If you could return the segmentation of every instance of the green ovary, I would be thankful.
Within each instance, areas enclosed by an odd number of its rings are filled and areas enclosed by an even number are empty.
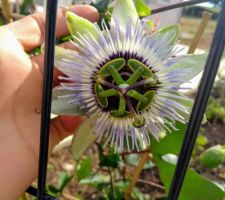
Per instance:
[[[150,68],[143,63],[135,59],[126,60],[123,58],[117,58],[108,62],[96,73],[95,78],[94,89],[96,97],[100,107],[105,111],[109,112],[112,117],[116,118],[120,118],[133,117],[135,126],[140,127],[144,125],[145,121],[139,117],[138,113],[144,111],[150,107],[154,99],[157,82],[157,78],[156,77]]]

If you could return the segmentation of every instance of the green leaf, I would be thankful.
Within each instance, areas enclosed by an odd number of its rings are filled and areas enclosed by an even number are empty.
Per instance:
[[[203,147],[208,144],[208,140],[205,136],[201,135],[198,135],[196,142],[197,145],[201,147]]]
[[[90,176],[92,172],[92,159],[89,157],[79,162],[77,167],[76,170],[76,176],[78,181],[79,181],[86,178]]]
[[[137,12],[140,17],[145,17],[150,15],[151,14],[151,10],[146,4],[143,0],[135,0],[135,5]]]
[[[58,177],[58,187],[57,187],[59,192],[62,192],[65,187],[69,184],[72,178],[72,176],[71,176],[66,172],[61,172]]]
[[[79,37],[79,34],[83,35],[84,34],[91,33],[95,38],[97,34],[96,31],[94,24],[89,21],[88,20],[77,15],[71,12],[66,12],[66,16],[67,24],[71,34],[77,37]]]
[[[141,157],[137,154],[130,154],[132,155],[127,155],[125,158],[126,164],[133,166],[138,166],[140,158]],[[155,167],[155,164],[150,160],[148,160],[144,166],[143,170],[144,169],[151,169]]]
[[[154,137],[151,138],[151,150],[153,153],[161,156],[167,154],[173,154],[178,155],[180,151],[181,146],[183,142],[184,137],[187,124],[183,124],[179,122],[177,122],[175,127],[179,130],[178,131],[174,131],[171,133],[167,133],[167,134],[164,138],[159,141],[161,142],[156,141]]]
[[[225,192],[220,189],[219,187],[209,180],[190,169],[188,169],[187,172],[184,183],[183,184],[180,195],[179,200],[222,200],[223,197],[225,197]],[[159,174],[162,181],[165,186],[166,190],[167,194],[170,188],[171,182],[175,169],[175,165],[167,163],[161,159],[156,155],[155,154],[155,159],[159,170]]]
[[[114,6],[112,14],[112,20],[117,19],[115,20],[119,20],[121,27],[126,28],[126,23],[127,25],[128,21],[134,25],[136,24],[137,20],[139,20],[138,14],[135,7],[134,2],[131,0],[116,0]]]
[[[57,195],[59,192],[58,188],[57,188],[53,185],[49,185],[48,184],[47,189],[48,194],[53,195]]]
[[[180,25],[176,24],[172,25],[170,25],[165,27],[158,30],[157,32],[153,33],[151,37],[155,37],[159,40],[163,37],[167,37],[170,42],[170,45],[174,45],[176,42],[180,34]]]
[[[20,9],[20,13],[24,15],[27,15],[31,14],[32,10],[32,8],[34,5],[34,1],[32,0],[25,0],[21,1],[23,2]]]
[[[197,75],[204,69],[207,56],[206,54],[201,54],[195,55],[189,54],[191,55],[186,55],[181,57],[183,58],[173,64],[167,68],[162,69],[159,73],[171,72],[180,69],[187,69],[191,71],[188,73],[182,74],[181,73],[180,78],[184,80],[189,80],[193,78]]]
[[[162,156],[161,155],[162,160],[166,161],[168,163],[176,165],[177,164],[178,156],[177,156],[173,154],[166,154]]]
[[[68,101],[69,101],[75,98],[76,97],[59,98],[60,96],[69,95],[75,93],[75,91],[66,90],[64,89],[60,89],[57,87],[53,89],[52,97],[52,101],[51,112],[56,115],[81,115],[85,113],[84,109],[81,109],[80,107],[73,104],[68,103]]]
[[[109,153],[105,155],[100,153],[100,155],[99,153],[100,159],[99,166],[102,167],[107,167],[118,168],[119,166],[120,158],[119,154],[115,153],[112,151],[109,152]]]
[[[132,198],[136,200],[147,200],[147,198],[145,198],[144,194],[139,190],[140,189],[135,187],[132,192]]]
[[[200,157],[200,161],[201,163],[204,167],[213,168],[217,167],[225,162],[225,150],[221,145],[218,145],[211,147],[202,153]]]
[[[4,21],[1,17],[0,19],[0,26],[3,26],[4,25]]]
[[[165,186],[167,194],[171,186],[171,182],[175,169],[175,165],[177,158],[178,153],[179,154],[180,150],[183,140],[186,128],[187,125],[182,124],[178,122],[175,127],[180,130],[172,133],[168,134],[159,142],[152,138],[151,150],[153,154],[153,157],[155,161],[159,171],[160,178]],[[181,192],[179,200],[220,200],[225,197],[225,193],[217,186],[213,183],[205,178],[194,171],[188,168],[184,183]],[[199,192],[192,192],[197,191]]]
[[[99,13],[102,13],[107,11],[108,7],[110,1],[108,0],[93,0],[91,4],[93,6],[97,9]]]
[[[82,184],[88,185],[92,187],[97,188],[101,187],[101,185],[108,184],[110,180],[110,177],[105,175],[100,174],[96,174],[98,175],[91,176],[87,178],[81,180],[79,183]]]
[[[99,135],[96,133],[95,135],[93,132],[95,125],[96,118],[90,118],[89,119],[85,119],[83,123],[80,125],[78,129],[74,135],[72,142],[72,153],[73,157],[75,160],[79,160],[81,156],[93,142],[97,139]]]

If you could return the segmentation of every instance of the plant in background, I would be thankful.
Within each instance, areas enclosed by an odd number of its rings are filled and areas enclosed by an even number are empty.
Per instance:
[[[111,143],[117,149],[123,150],[124,144],[129,150],[134,148],[139,149],[139,144],[144,146],[150,143],[150,139],[149,135],[151,134],[158,140],[165,129],[169,132],[176,130],[174,122],[178,121],[185,124],[187,120],[189,112],[189,107],[191,100],[186,97],[179,91],[181,84],[186,82],[201,71],[205,61],[205,55],[192,55],[178,56],[179,48],[175,47],[177,39],[179,35],[179,25],[173,25],[152,33],[148,23],[139,19],[138,13],[133,2],[128,0],[117,0],[114,5],[111,20],[108,27],[104,20],[102,21],[100,29],[97,24],[93,24],[86,20],[72,13],[66,13],[68,26],[74,39],[73,43],[79,50],[79,52],[57,48],[56,57],[56,67],[66,76],[60,76],[61,86],[54,89],[52,111],[55,114],[60,114],[83,115],[90,119],[94,127],[91,131],[99,137],[99,139],[104,138],[106,144]]]

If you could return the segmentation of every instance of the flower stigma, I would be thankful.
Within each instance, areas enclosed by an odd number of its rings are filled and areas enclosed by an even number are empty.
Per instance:
[[[133,125],[138,128],[145,125],[145,120],[143,117],[138,115],[138,113],[145,110],[150,107],[154,97],[157,86],[157,79],[150,67],[147,66],[142,62],[130,56],[124,56],[124,58],[121,57],[113,59],[100,66],[100,70],[96,72],[94,76],[94,89],[96,97],[100,107],[106,112],[109,112],[110,116],[120,119],[121,118],[126,118],[130,117],[133,118]]]

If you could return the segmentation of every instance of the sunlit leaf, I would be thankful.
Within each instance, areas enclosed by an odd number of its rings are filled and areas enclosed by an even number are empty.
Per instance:
[[[78,37],[79,37],[81,33],[81,35],[85,34],[89,32],[90,33],[95,37],[96,35],[97,34],[93,23],[92,23],[86,19],[77,15],[76,14],[71,12],[67,12],[66,15],[67,24],[71,34]]]
[[[181,146],[183,141],[185,132],[187,126],[188,125],[177,122],[176,125],[176,129],[177,127],[178,131],[174,131],[171,133],[167,133],[167,135],[162,139],[158,143],[152,136],[151,141],[151,150],[153,153],[161,156],[167,154],[173,154],[178,155],[180,151]]]
[[[141,157],[137,154],[132,154],[125,156],[126,165],[127,164],[133,166],[138,166],[140,158]],[[144,169],[151,169],[155,167],[155,164],[150,160],[148,160],[144,166],[143,170]]]
[[[179,157],[173,154],[166,154],[162,156],[161,159],[168,163],[176,165],[178,158]]]
[[[219,187],[211,181],[200,175],[191,169],[188,169],[187,172],[184,183],[183,184],[180,195],[179,200],[222,200],[223,197],[225,197],[225,192]],[[159,174],[162,181],[165,186],[167,192],[167,194],[169,190],[171,185],[171,181],[175,170],[175,165],[166,162],[159,158],[159,157],[155,156],[155,159],[159,170]]]
[[[78,181],[79,181],[86,178],[90,176],[92,172],[92,159],[89,157],[85,159],[80,161],[78,164],[78,165],[76,169],[76,176]]]
[[[222,164],[225,163],[225,147],[224,149],[221,145],[218,145],[211,147],[205,151],[201,154],[200,159],[201,163],[204,167],[213,168],[217,167]]]
[[[198,135],[196,142],[197,145],[203,147],[207,144],[208,144],[208,139],[203,135]]]
[[[113,10],[112,15],[112,19],[118,19],[120,23],[121,27],[123,27],[125,28],[128,21],[129,19],[131,24],[136,24],[137,20],[139,19],[138,14],[135,7],[134,2],[130,0],[116,0]]]
[[[72,176],[71,176],[66,172],[61,172],[58,177],[58,187],[57,187],[59,192],[62,192],[64,188],[68,185],[72,178]]]
[[[146,4],[143,0],[135,0],[134,3],[135,1],[135,5],[137,12],[140,17],[145,17],[150,15],[151,14],[151,10]]]
[[[104,175],[100,174],[97,174],[81,180],[80,183],[81,184],[86,184],[88,185],[96,188],[103,184],[108,184],[110,180],[109,176]]]

